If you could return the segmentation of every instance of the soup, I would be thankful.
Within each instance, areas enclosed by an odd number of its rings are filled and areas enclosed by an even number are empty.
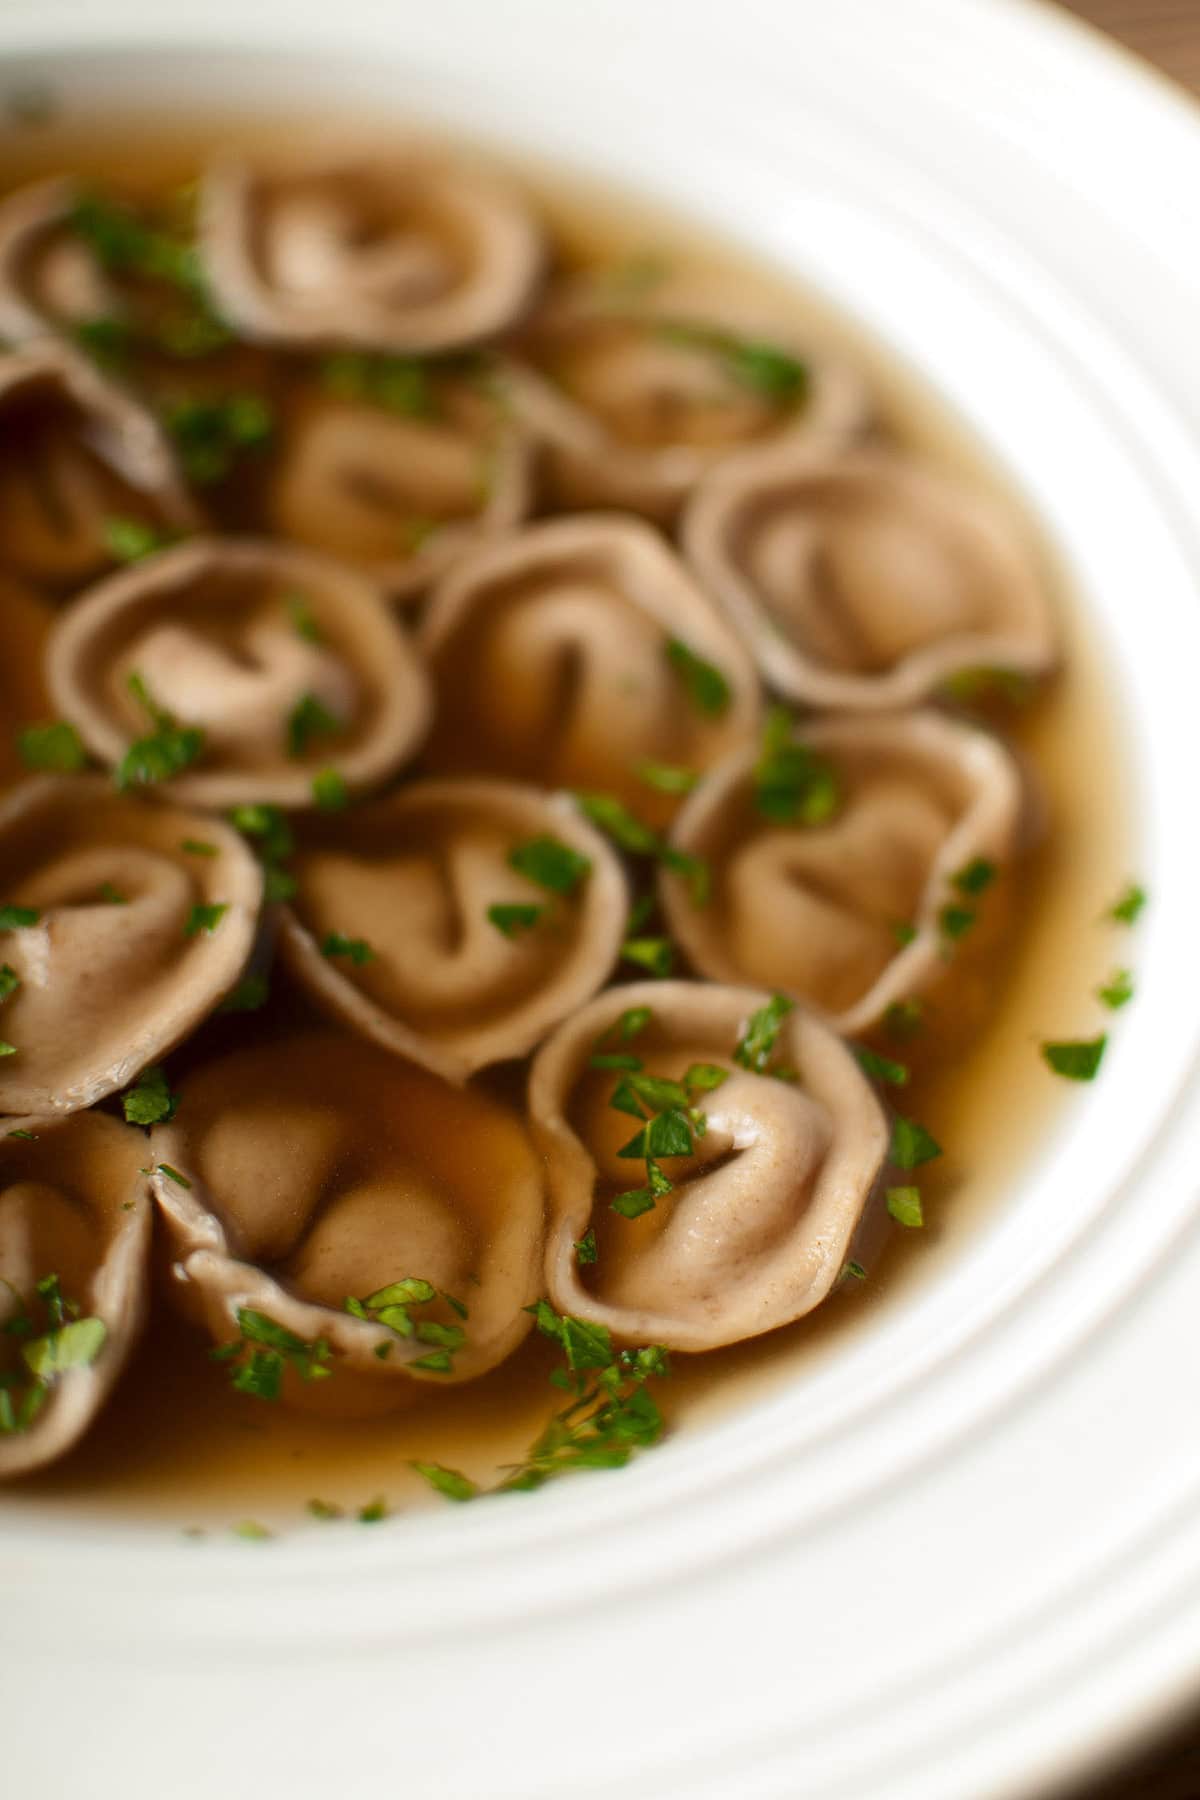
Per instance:
[[[1113,733],[1097,655],[1026,521],[980,460],[900,375],[790,284],[632,205],[387,132],[301,163],[269,138],[158,140],[152,160],[79,143],[14,159],[0,215],[0,718],[0,1469],[23,1505],[134,1508],[196,1527],[246,1516],[246,1536],[284,1524],[532,1488],[573,1470],[609,1468],[835,1351],[845,1332],[938,1272],[1018,1172],[1066,1077],[1093,1077],[1104,1052],[1099,1020],[1130,997],[1119,937],[1134,916],[1115,766],[1102,813],[1086,800]]]

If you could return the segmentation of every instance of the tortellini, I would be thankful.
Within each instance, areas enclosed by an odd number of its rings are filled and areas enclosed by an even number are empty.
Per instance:
[[[262,894],[262,871],[241,837],[224,822],[168,804],[150,806],[120,795],[101,777],[33,778],[0,803],[0,1036],[9,1048],[0,1057],[0,1113],[59,1114],[87,1107],[121,1088],[186,1036],[236,983],[253,949]]]
[[[761,983],[810,1003],[844,1033],[857,1034],[878,1023],[890,1006],[921,994],[946,972],[950,951],[988,912],[1005,905],[1005,880],[1018,846],[1025,794],[1011,753],[992,734],[932,711],[898,715],[814,720],[798,727],[774,755],[792,787],[772,785],[772,768],[757,750],[735,753],[693,793],[676,820],[671,839],[677,851],[705,859],[712,872],[712,893],[699,907],[687,882],[667,867],[659,875],[661,899],[670,928],[696,971],[716,981]]]
[[[489,364],[481,358],[431,360],[369,359],[351,354],[332,360],[323,386],[312,384],[290,406],[287,435],[269,484],[267,508],[271,523],[284,537],[339,556],[371,573],[396,600],[413,598],[475,542],[522,522],[533,499],[532,445],[508,415]]]
[[[57,705],[94,755],[136,781],[148,778],[135,747],[168,734],[173,794],[209,807],[262,802],[301,807],[312,803],[314,778],[328,771],[353,794],[381,783],[410,757],[426,731],[430,709],[427,678],[378,591],[358,574],[320,556],[264,542],[211,538],[161,552],[90,590],[58,624],[49,650],[49,683]]]
[[[248,1309],[312,1348],[291,1364],[283,1398],[352,1414],[402,1405],[418,1383],[456,1383],[479,1375],[506,1357],[530,1329],[526,1307],[538,1295],[544,1228],[543,1174],[526,1132],[515,1114],[480,1092],[456,1089],[368,1044],[327,1033],[294,1034],[265,1055],[251,1046],[204,1065],[183,1082],[177,1118],[152,1132],[156,1195],[173,1243],[176,1300],[224,1343],[248,1334],[238,1314]],[[327,1384],[315,1371],[334,1370]]]
[[[62,1121],[23,1116],[0,1121],[0,1479],[26,1474],[65,1454],[87,1430],[124,1367],[140,1333],[147,1309],[152,1209],[145,1175],[145,1139],[101,1113],[86,1113]]]
[[[55,595],[72,592],[119,562],[112,540],[113,525],[141,527],[167,537],[195,529],[199,516],[181,483],[169,445],[155,420],[122,390],[99,375],[85,357],[62,344],[46,340],[0,357],[0,573]]]
[[[619,283],[583,279],[557,293],[535,316],[518,344],[524,360],[513,369],[514,402],[546,447],[549,475],[556,501],[569,507],[612,504],[668,522],[705,473],[750,443],[815,443],[835,449],[857,437],[868,421],[870,405],[865,383],[848,365],[797,335],[796,325],[758,309],[724,285],[667,278],[653,283],[649,292],[624,293]]]
[[[649,816],[663,811],[663,799],[641,779],[640,764],[657,761],[704,769],[755,731],[759,710],[758,686],[746,653],[657,532],[633,518],[590,514],[538,523],[463,558],[436,589],[418,635],[437,689],[437,715],[423,761],[439,774],[498,773],[544,785],[603,790]]]
[[[888,1128],[881,1108],[849,1049],[826,1027],[799,1008],[781,1016],[770,1047],[748,1055],[747,1031],[769,997],[753,989],[664,981],[611,989],[575,1015],[540,1049],[530,1074],[530,1113],[546,1163],[550,1217],[545,1282],[558,1310],[606,1327],[624,1341],[687,1351],[711,1350],[787,1324],[813,1309],[836,1283],[888,1152]],[[631,1063],[637,1077],[684,1086],[694,1106],[673,1116],[685,1134],[680,1154],[652,1156],[649,1120],[662,1095],[642,1108],[642,1122],[616,1091],[630,1082]],[[625,1212],[646,1171],[653,1186]],[[591,1233],[594,1260],[582,1261],[578,1247]]]
[[[292,344],[345,344],[386,351],[426,354],[478,343],[508,327],[529,305],[542,271],[542,236],[525,202],[492,174],[431,148],[417,145],[385,159],[355,158],[267,167],[231,158],[210,168],[203,182],[200,247],[221,311],[251,337]]]
[[[1044,585],[1015,524],[987,498],[892,450],[872,450],[834,458],[804,447],[783,446],[732,458],[706,481],[689,508],[681,535],[690,564],[752,649],[766,680],[792,700],[817,708],[866,710],[914,705],[955,675],[993,668],[1035,675],[1050,669],[1056,656],[1054,623]]]
[[[324,1007],[376,1041],[457,1081],[487,1063],[527,1053],[552,1026],[604,984],[617,960],[626,912],[625,878],[615,854],[567,800],[510,783],[421,781],[373,805],[303,823],[291,869],[298,891],[282,925],[281,948],[293,972]]]

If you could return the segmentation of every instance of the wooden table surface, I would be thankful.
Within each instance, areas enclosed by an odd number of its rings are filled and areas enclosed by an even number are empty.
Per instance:
[[[1200,0],[1059,0],[1065,9],[1094,24],[1159,67],[1196,94],[1200,94]],[[1140,1754],[1130,1765],[1107,1779],[1095,1779],[1072,1795],[1070,1800],[1200,1800],[1200,1707],[1189,1724],[1177,1728],[1165,1742]]]

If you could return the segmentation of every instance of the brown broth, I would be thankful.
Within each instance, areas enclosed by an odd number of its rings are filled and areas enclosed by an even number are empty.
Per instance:
[[[1129,876],[1130,805],[1104,659],[1084,612],[1044,547],[1045,574],[1058,593],[1065,671],[1027,708],[1002,706],[991,715],[1035,771],[1044,806],[1043,832],[1016,875],[1021,902],[1011,928],[973,980],[969,959],[917,1045],[893,1048],[914,1063],[901,1108],[928,1125],[947,1153],[924,1173],[925,1231],[893,1229],[866,1282],[847,1281],[817,1313],[793,1326],[727,1351],[674,1359],[674,1377],[655,1391],[673,1426],[687,1433],[809,1372],[867,1325],[901,1308],[950,1267],[1019,1181],[1067,1093],[1037,1054],[1040,1039],[1095,1033],[1102,1017],[1092,992],[1123,956],[1120,932],[1102,924],[1102,913]],[[438,1503],[407,1465],[413,1457],[444,1462],[487,1483],[500,1465],[517,1462],[554,1406],[550,1347],[536,1337],[492,1374],[462,1387],[429,1393],[393,1416],[350,1422],[318,1418],[235,1395],[197,1330],[179,1321],[160,1297],[151,1329],[101,1422],[66,1461],[10,1490],[4,1501],[48,1516],[86,1514],[219,1529],[249,1515],[278,1527],[302,1522],[304,1502],[313,1495],[353,1512],[381,1494],[396,1511]],[[912,378],[779,272],[726,252],[688,226],[618,195],[524,170],[573,266],[634,259],[647,250],[690,268],[736,277],[744,290],[778,301],[867,369],[882,400],[888,434],[987,487],[1021,510],[981,451]],[[102,140],[53,127],[8,138],[0,167],[4,188],[64,167],[135,186],[149,160],[163,183],[185,178],[212,144],[212,130],[142,124]],[[235,1030],[221,1021],[171,1064],[183,1071],[197,1053]],[[293,1000],[251,1031],[289,1030],[304,1007]],[[236,136],[272,142],[282,126]],[[386,143],[387,125],[354,135]],[[503,1072],[486,1085],[520,1091]],[[960,1054],[968,1027],[975,1034],[968,1055]],[[225,522],[240,525],[235,501]]]

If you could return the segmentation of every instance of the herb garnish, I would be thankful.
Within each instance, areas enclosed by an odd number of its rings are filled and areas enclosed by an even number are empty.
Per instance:
[[[127,1123],[138,1126],[148,1126],[169,1121],[174,1117],[179,1103],[179,1096],[171,1091],[165,1072],[160,1066],[155,1065],[144,1070],[137,1082],[124,1093],[122,1100],[123,1112]]]
[[[39,922],[41,915],[37,909],[9,903],[0,904],[0,931],[16,930],[31,927]]]
[[[186,1191],[190,1191],[192,1187],[192,1182],[180,1172],[171,1165],[161,1163],[156,1166],[156,1172]]]
[[[138,562],[178,541],[179,534],[133,518],[110,516],[104,520],[104,539],[109,552],[117,561],[130,564]]]
[[[377,952],[363,939],[351,938],[332,931],[323,940],[320,947],[322,955],[328,958],[345,957],[356,967],[362,967],[367,963],[376,959]]]
[[[112,882],[106,880],[99,886],[98,897],[101,902],[111,905],[129,905],[128,897],[119,891]]]
[[[480,1492],[477,1484],[458,1471],[450,1469],[438,1463],[415,1461],[410,1466],[437,1491],[450,1500],[461,1503],[476,1498]]]
[[[1112,1010],[1117,1010],[1126,1005],[1133,996],[1134,988],[1131,972],[1127,969],[1117,969],[1109,978],[1108,982],[1102,985],[1096,990],[1097,996],[1105,1006]]]
[[[18,753],[26,768],[66,773],[77,772],[86,766],[87,754],[74,726],[65,721],[55,721],[28,727],[19,733],[17,739]]]
[[[312,1518],[325,1522],[334,1521],[344,1517],[344,1509],[330,1502],[315,1497],[309,1499],[305,1508]]]
[[[758,340],[743,338],[721,329],[679,321],[669,321],[658,325],[656,333],[666,341],[687,348],[702,350],[718,357],[729,375],[741,385],[752,390],[775,406],[800,405],[808,396],[811,372],[805,363],[776,345]]]
[[[832,764],[824,757],[794,737],[796,724],[786,707],[773,706],[768,713],[763,731],[760,753],[754,769],[755,803],[760,814],[774,823],[814,827],[828,822],[837,812],[841,794]]]
[[[269,1401],[279,1399],[286,1370],[290,1365],[305,1383],[328,1378],[332,1374],[330,1346],[324,1339],[307,1342],[258,1310],[243,1307],[236,1310],[240,1337],[209,1351],[211,1359],[231,1365],[231,1386],[238,1392]]]
[[[982,856],[974,858],[951,876],[952,883],[963,894],[975,896],[985,892],[996,879],[998,872],[995,864]]]
[[[507,860],[510,867],[536,884],[558,895],[570,895],[591,869],[591,860],[552,836],[540,836],[517,846],[510,852]]]
[[[212,934],[219,925],[229,909],[229,903],[199,903],[193,906],[184,927],[184,935],[189,938],[204,934]]]
[[[546,910],[544,906],[535,904],[512,904],[496,903],[487,908],[487,918],[503,935],[511,939],[535,927]]]
[[[924,1004],[919,998],[910,997],[903,1000],[890,1003],[884,1015],[884,1025],[891,1036],[903,1041],[915,1036],[924,1026]]]
[[[1135,883],[1130,883],[1109,910],[1106,916],[1114,922],[1131,925],[1138,919],[1147,902],[1148,897],[1145,889]]]
[[[464,1322],[469,1316],[467,1307],[459,1300],[422,1278],[408,1277],[389,1284],[364,1298],[346,1297],[344,1309],[356,1318],[383,1326],[400,1338],[411,1339],[436,1347],[429,1353],[409,1363],[409,1368],[434,1373],[451,1373],[453,1368],[453,1356],[465,1343],[466,1335],[461,1325],[443,1323],[429,1318],[413,1319],[412,1309],[440,1300]]]
[[[631,854],[651,857],[688,881],[695,905],[704,905],[711,895],[711,871],[707,862],[702,858],[677,850],[634,814],[616,797],[608,793],[576,791],[575,801],[591,822],[604,832],[623,850]]]
[[[243,456],[261,451],[274,435],[274,417],[263,396],[247,392],[218,399],[194,398],[177,401],[166,408],[164,423],[176,446],[184,472],[191,481],[203,487],[225,481]]]
[[[577,1263],[581,1266],[595,1265],[598,1257],[596,1234],[594,1227],[589,1227],[583,1238],[575,1242],[574,1246]]]
[[[662,978],[670,975],[674,964],[674,947],[667,937],[627,938],[622,944],[620,953],[622,960],[645,969],[653,976]]]
[[[855,1047],[854,1054],[864,1072],[870,1077],[889,1085],[901,1086],[906,1085],[909,1079],[909,1070],[906,1065],[885,1057],[866,1047]]]
[[[197,760],[204,748],[204,734],[199,728],[180,728],[173,716],[154,702],[141,675],[135,670],[127,677],[127,686],[132,697],[148,714],[155,728],[153,734],[134,741],[127,750],[116,772],[116,785],[123,791],[133,786],[152,784],[172,778]]]
[[[1107,1044],[1107,1034],[1103,1034],[1091,1040],[1079,1041],[1044,1042],[1041,1046],[1043,1058],[1054,1072],[1068,1079],[1084,1082],[1090,1082],[1098,1072]]]
[[[206,857],[215,857],[218,853],[217,846],[211,843],[194,839],[185,839],[181,841],[180,848],[186,853]]]
[[[319,626],[308,601],[302,594],[288,595],[287,604],[290,622],[296,635],[304,641],[317,645],[321,644],[324,640]]]
[[[921,1228],[924,1224],[923,1208],[919,1189],[914,1186],[890,1187],[886,1193],[886,1208],[893,1220],[907,1228]]]
[[[311,692],[302,696],[288,717],[286,729],[286,744],[289,757],[299,759],[306,755],[314,737],[335,735],[343,730],[343,723]]]
[[[326,811],[344,811],[349,802],[349,795],[345,778],[335,769],[329,768],[319,771],[312,779],[312,795],[315,805],[320,809]]]
[[[26,1432],[41,1411],[57,1378],[71,1370],[87,1367],[96,1361],[107,1339],[107,1327],[100,1317],[81,1317],[81,1306],[63,1296],[58,1275],[52,1273],[35,1282],[35,1300],[30,1307],[9,1283],[5,1283],[17,1305],[0,1324],[0,1349],[7,1343],[12,1355],[0,1369],[0,1436]],[[42,1319],[33,1317],[39,1302]]]
[[[321,367],[322,380],[329,389],[343,398],[362,401],[410,418],[430,418],[436,412],[427,362],[411,356],[350,351],[342,351],[328,357]]]
[[[267,902],[286,901],[294,896],[296,881],[281,865],[294,849],[294,839],[285,815],[279,807],[266,804],[242,804],[232,809],[228,818],[239,832],[256,840],[257,851],[264,868],[264,896]]]
[[[942,1155],[942,1148],[923,1125],[902,1116],[898,1116],[894,1119],[890,1151],[890,1159],[894,1165],[903,1170],[911,1170]]]
[[[634,766],[634,771],[640,780],[657,791],[673,795],[684,795],[690,793],[702,778],[698,772],[685,767],[657,762],[650,759],[640,759]]]
[[[723,673],[714,665],[696,653],[682,639],[672,638],[667,641],[665,649],[668,661],[683,681],[691,701],[698,710],[709,717],[720,717],[728,709],[732,696],[729,684]]]
[[[260,1011],[269,998],[269,979],[265,973],[251,973],[242,978],[221,1003],[218,1009],[221,1013],[246,1013]]]
[[[0,967],[0,1004],[10,997],[20,985],[20,978],[12,967],[4,962]]]
[[[785,1019],[794,1009],[794,1002],[782,995],[776,993],[765,1005],[750,1016],[743,1034],[733,1052],[733,1059],[742,1067],[759,1074],[769,1073],[769,1064]]]

